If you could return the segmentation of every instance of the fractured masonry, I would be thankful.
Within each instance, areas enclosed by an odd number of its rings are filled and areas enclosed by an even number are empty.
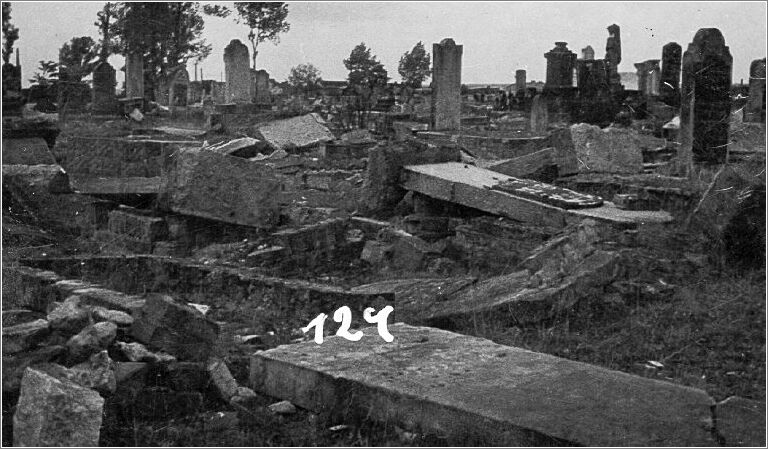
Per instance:
[[[251,77],[249,52],[248,47],[239,40],[233,39],[225,49],[224,53],[225,73],[226,84],[225,95],[225,101],[228,103],[251,103]]]
[[[764,123],[766,120],[766,58],[752,61],[750,68],[749,91],[748,101],[745,109],[744,120],[752,122],[760,122]]]
[[[731,106],[730,91],[732,71],[732,57],[721,32],[715,28],[705,28],[698,31],[683,56],[681,95],[680,134],[681,145],[679,154],[686,171],[690,167],[690,163],[719,164],[726,162]]]
[[[682,53],[682,47],[675,42],[670,42],[663,47],[662,52],[661,75],[659,91],[662,101],[671,106],[675,107],[679,107],[680,103],[680,80]]]
[[[455,130],[460,128],[461,102],[461,70],[463,49],[463,45],[457,45],[452,38],[445,38],[438,44],[433,44],[433,72],[431,113],[433,130]]]

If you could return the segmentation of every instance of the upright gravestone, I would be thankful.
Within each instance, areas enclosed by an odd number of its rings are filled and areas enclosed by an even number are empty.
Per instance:
[[[271,104],[271,97],[269,87],[269,73],[265,70],[253,71],[253,85],[255,90],[254,95],[255,104]]]
[[[550,90],[573,87],[574,75],[574,67],[577,55],[568,49],[566,42],[555,42],[556,47],[546,54],[547,63],[545,89]]]
[[[228,103],[251,103],[251,78],[249,52],[248,47],[239,40],[235,39],[226,47],[224,52],[225,74],[226,85],[225,94],[225,101]]]
[[[460,128],[461,98],[461,65],[463,50],[463,46],[455,43],[453,39],[449,38],[443,40],[438,44],[433,44],[433,72],[431,110],[432,130],[455,130]]]
[[[189,74],[184,65],[178,67],[170,73],[168,80],[168,104],[170,107],[181,106],[187,106],[190,87],[189,88],[190,83]]]
[[[546,99],[540,94],[534,97],[532,104],[530,118],[530,131],[533,133],[538,135],[546,133],[549,120]]]
[[[679,89],[681,65],[682,49],[680,45],[675,42],[670,42],[663,47],[662,51],[661,76],[659,90],[662,101],[671,106],[675,107],[679,107],[680,103],[680,94]]]
[[[106,61],[101,61],[95,67],[93,73],[92,106],[92,112],[95,114],[113,114],[117,113],[118,104],[115,91],[116,83],[116,73],[114,68]]]
[[[139,53],[132,53],[127,56],[126,61],[126,98],[144,98],[144,72],[143,55]]]
[[[659,96],[660,72],[659,60],[648,60],[643,63],[644,79],[644,88],[643,93],[647,96]]]
[[[766,58],[759,60],[754,60],[750,66],[749,93],[748,101],[746,106],[745,121],[758,122],[766,122]]]
[[[582,59],[589,61],[594,60],[594,56],[595,54],[594,49],[590,46],[588,46],[582,49]]]
[[[644,95],[646,90],[647,77],[645,69],[645,63],[644,62],[640,63],[635,63],[637,83],[637,89],[640,93]]]
[[[683,56],[682,71],[680,127],[680,161],[690,169],[690,162],[708,164],[718,164],[726,162],[728,143],[728,136],[731,108],[730,91],[732,71],[732,57],[721,32],[715,28],[705,28],[698,31]]]
[[[620,26],[613,24],[607,28],[609,35],[606,44],[606,53],[605,57],[609,83],[614,90],[621,88],[621,77],[618,71],[618,66],[621,61],[621,49]]]
[[[516,88],[516,92],[518,96],[524,95],[526,86],[526,74],[527,76],[526,70],[520,69],[515,72]]]

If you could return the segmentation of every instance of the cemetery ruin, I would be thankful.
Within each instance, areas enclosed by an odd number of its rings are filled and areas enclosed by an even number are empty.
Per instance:
[[[459,35],[421,42],[401,59],[401,83],[361,43],[344,63],[351,72],[344,82],[313,77],[309,65],[299,66],[282,82],[252,28],[248,41],[227,34],[225,44],[189,58],[165,59],[126,29],[151,18],[197,13],[202,34],[202,5],[128,2],[104,6],[99,15],[106,38],[122,44],[95,54],[87,76],[60,51],[59,77],[25,86],[18,50],[5,34],[17,16],[16,3],[3,4],[4,40],[2,131],[3,247],[2,251],[3,445],[25,446],[765,446],[765,364],[765,57],[750,56],[748,84],[735,84],[734,72],[746,58],[719,28],[701,28],[683,41],[669,42],[638,59],[622,49],[621,24],[608,25],[604,58],[598,42],[565,42],[548,32],[536,37],[537,59],[506,69],[506,85],[468,84],[467,71],[481,50]],[[426,52],[426,69],[414,83],[403,71],[419,48]],[[273,3],[268,9],[273,25],[292,18],[293,4]],[[240,7],[214,12],[231,27],[248,22]],[[203,78],[202,53],[224,67],[214,78]]]

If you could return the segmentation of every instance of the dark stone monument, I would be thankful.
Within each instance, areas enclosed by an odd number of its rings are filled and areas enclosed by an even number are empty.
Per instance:
[[[698,31],[683,56],[682,69],[680,127],[681,146],[680,151],[681,162],[690,168],[690,162],[705,164],[720,164],[726,162],[731,108],[730,92],[732,72],[732,57],[721,32],[715,28],[705,28]]]
[[[546,75],[545,90],[555,90],[573,87],[573,77],[574,65],[577,57],[576,54],[569,50],[566,42],[555,42],[555,48],[545,54],[547,61],[547,68]]]
[[[433,70],[431,110],[433,130],[455,130],[460,128],[461,100],[461,73],[463,46],[455,43],[453,39],[447,37],[438,44],[433,44]]]
[[[588,46],[582,49],[582,59],[589,61],[594,60],[594,56],[595,54],[594,49],[590,46]]]
[[[661,100],[668,105],[675,107],[679,107],[680,103],[680,93],[679,89],[681,67],[682,51],[682,47],[678,44],[674,42],[670,42],[663,47],[662,52],[661,78],[659,87]]]
[[[750,66],[749,94],[744,116],[745,121],[756,122],[766,122],[766,58],[753,61]]]
[[[605,57],[608,74],[609,83],[613,90],[621,90],[621,78],[618,71],[618,66],[621,61],[621,49],[620,28],[617,24],[613,24],[607,28],[609,34],[606,45],[606,55]]]
[[[115,89],[116,85],[116,73],[114,68],[106,61],[101,61],[95,67],[93,73],[92,106],[92,112],[95,114],[115,114],[118,110],[118,103],[116,99]]]
[[[526,70],[520,69],[515,72],[516,88],[516,93],[519,97],[521,90],[524,96],[526,85],[526,74],[527,76]]]
[[[21,115],[21,107],[24,103],[21,92],[22,91],[21,82],[21,68],[19,60],[19,51],[17,47],[16,52],[16,64],[15,66],[9,62],[2,64],[2,113],[5,115]]]
[[[235,39],[225,48],[224,55],[226,85],[225,96],[226,103],[252,103],[251,88],[252,82],[251,77],[249,52],[248,47],[239,40]]]

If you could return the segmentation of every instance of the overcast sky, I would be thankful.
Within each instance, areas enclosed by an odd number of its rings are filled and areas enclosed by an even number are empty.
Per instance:
[[[462,83],[514,83],[514,70],[522,68],[528,70],[528,80],[544,80],[546,67],[545,53],[554,47],[554,41],[566,41],[570,49],[578,54],[587,45],[594,47],[596,59],[604,57],[608,26],[614,22],[621,27],[622,59],[619,71],[634,72],[634,63],[650,59],[660,59],[662,46],[671,41],[679,42],[685,49],[699,28],[717,27],[721,30],[733,57],[733,81],[747,80],[750,61],[766,57],[766,2],[473,2],[288,2],[290,31],[282,36],[279,44],[265,43],[260,46],[257,65],[279,81],[286,79],[291,67],[301,63],[311,63],[321,69],[323,79],[342,80],[348,75],[342,61],[358,43],[365,42],[384,65],[393,81],[401,81],[396,69],[400,56],[421,40],[432,53],[432,44],[449,36],[464,47]],[[25,87],[41,60],[56,60],[59,47],[73,37],[87,35],[99,37],[94,21],[104,2],[12,2],[12,21],[21,31],[16,46],[20,48]],[[235,23],[231,16],[226,19],[206,17],[205,39],[214,46],[212,55],[201,64],[205,78],[219,80],[223,71],[223,49],[234,38],[247,43],[248,28]],[[110,61],[118,70],[123,64],[122,58],[114,56]],[[188,68],[193,79],[193,67],[191,63]]]

